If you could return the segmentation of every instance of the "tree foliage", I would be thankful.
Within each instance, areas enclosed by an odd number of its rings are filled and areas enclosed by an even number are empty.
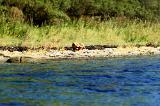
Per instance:
[[[8,12],[8,15],[10,10],[12,7],[12,13],[16,13],[13,9],[17,11],[21,11],[24,16],[23,19],[24,17],[25,22],[32,23],[36,25],[40,26],[44,24],[59,24],[60,22],[78,19],[82,17],[99,17],[101,21],[104,21],[114,17],[126,17],[131,19],[150,20],[158,19],[160,15],[160,1],[158,0],[0,0],[0,13],[5,12],[6,18]],[[15,15],[14,18],[16,18]]]

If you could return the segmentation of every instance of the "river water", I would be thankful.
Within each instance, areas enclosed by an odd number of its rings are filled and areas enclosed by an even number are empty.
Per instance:
[[[141,57],[134,57],[112,58],[98,59],[84,60],[63,60],[51,61],[44,63],[15,64],[0,64],[0,106],[160,106],[160,56],[143,56]]]

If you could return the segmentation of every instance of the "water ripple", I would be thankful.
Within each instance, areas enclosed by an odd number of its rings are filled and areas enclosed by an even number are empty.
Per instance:
[[[66,105],[69,106],[89,106],[92,102],[92,106],[106,106],[103,104],[109,104],[109,106],[114,106],[118,104],[121,106],[158,106],[160,103],[160,61],[160,56],[145,56],[141,57],[136,57],[114,58],[99,59],[87,60],[62,60],[50,62],[43,64],[0,64],[0,106],[7,106],[11,105],[20,106],[53,106],[51,105],[60,106]]]

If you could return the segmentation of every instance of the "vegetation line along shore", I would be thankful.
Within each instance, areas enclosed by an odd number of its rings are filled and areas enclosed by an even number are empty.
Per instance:
[[[18,46],[32,48],[41,48],[39,47],[48,48],[62,48],[70,45],[74,42],[82,43],[85,45],[115,45],[122,46],[151,45],[160,46],[160,30],[159,16],[160,4],[159,0],[96,0],[35,0],[0,0],[0,46]]]

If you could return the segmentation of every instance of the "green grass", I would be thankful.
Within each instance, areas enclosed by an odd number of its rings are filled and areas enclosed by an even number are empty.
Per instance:
[[[26,24],[19,22],[5,23],[7,22],[1,22],[0,27],[0,46],[26,46],[31,48],[35,48],[42,47],[49,48],[56,47],[61,48],[66,46],[70,46],[74,42],[82,43],[86,45],[117,45],[121,46],[125,45],[130,46],[137,45],[145,45],[148,43],[150,43],[158,45],[160,44],[160,24],[158,23],[142,22],[134,20],[117,21],[116,19],[113,19],[105,22],[101,22],[91,21],[85,22],[82,20],[76,23],[76,22],[71,23],[67,22],[60,25],[38,27]]]

